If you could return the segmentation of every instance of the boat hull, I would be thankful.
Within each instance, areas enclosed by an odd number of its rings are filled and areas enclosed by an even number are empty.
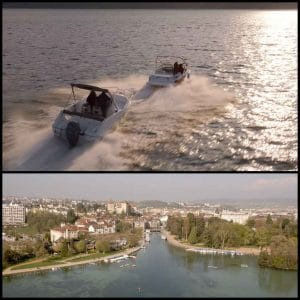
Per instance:
[[[188,71],[187,71],[183,73],[178,73],[174,75],[172,74],[158,74],[150,75],[148,83],[149,85],[157,87],[165,87],[178,84],[179,83],[183,81],[188,75]]]

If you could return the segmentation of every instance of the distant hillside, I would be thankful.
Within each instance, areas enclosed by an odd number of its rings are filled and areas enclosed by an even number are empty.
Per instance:
[[[259,207],[257,208],[268,207],[266,208],[275,207],[285,208],[288,206],[297,206],[297,200],[295,199],[215,199],[213,200],[202,200],[202,202],[206,202],[212,204],[219,204],[223,206],[228,205],[229,205],[240,208],[252,208]]]
[[[140,208],[152,207],[155,208],[162,208],[166,207],[171,208],[177,208],[181,207],[178,203],[172,202],[167,202],[156,200],[146,200],[148,201],[143,201],[137,202],[137,207]]]

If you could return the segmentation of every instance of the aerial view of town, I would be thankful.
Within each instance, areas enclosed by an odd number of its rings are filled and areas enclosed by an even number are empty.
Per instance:
[[[295,296],[297,292],[297,244],[298,212],[296,196],[296,174],[160,174],[153,175],[119,174],[4,174],[4,192],[2,202],[2,254],[3,290],[4,296],[97,296],[130,296],[134,297],[180,295],[197,297],[238,295],[257,296]],[[238,284],[244,286],[240,293],[229,288]],[[121,185],[118,191],[111,189],[115,185]],[[246,189],[254,192],[244,197]],[[198,190],[198,194],[189,194],[188,190],[194,191]],[[144,189],[144,198],[138,196]],[[155,289],[158,284],[164,289]],[[123,200],[130,195],[132,199]],[[220,192],[225,197],[219,198]],[[73,190],[68,190],[73,184]],[[61,197],[55,196],[61,192]],[[234,279],[238,274],[239,280]],[[171,286],[178,283],[176,288]]]

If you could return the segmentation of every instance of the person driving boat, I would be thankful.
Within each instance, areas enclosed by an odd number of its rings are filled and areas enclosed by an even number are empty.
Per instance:
[[[179,72],[179,66],[177,60],[174,64],[173,73],[174,75]]]
[[[93,112],[93,107],[95,106],[96,102],[96,92],[93,90],[92,89],[88,97],[87,98],[87,102],[90,106],[90,110],[92,114]]]
[[[97,98],[97,106],[100,106],[104,117],[104,119],[107,115],[107,111],[110,106],[112,102],[112,99],[103,91]]]

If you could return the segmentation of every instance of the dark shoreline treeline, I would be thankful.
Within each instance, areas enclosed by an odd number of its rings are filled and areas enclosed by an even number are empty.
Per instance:
[[[297,2],[101,2],[103,3],[95,2],[84,2],[86,3],[78,2],[3,2],[2,8],[6,8],[43,9],[49,8],[54,9],[272,9],[270,10],[295,9],[299,8]]]

